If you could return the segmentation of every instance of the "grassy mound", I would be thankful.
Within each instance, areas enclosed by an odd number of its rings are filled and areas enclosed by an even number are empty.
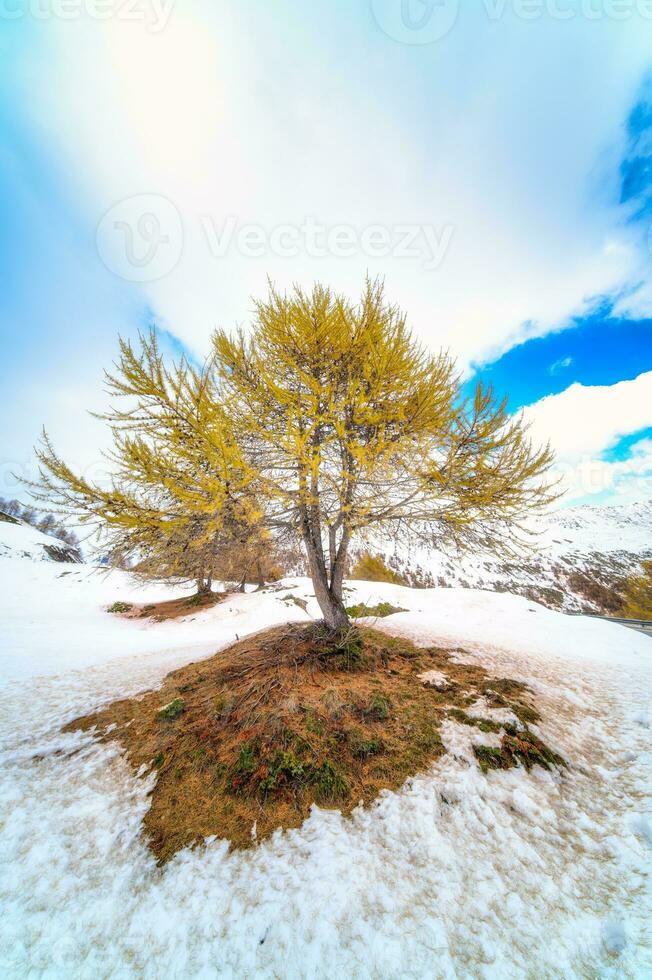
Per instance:
[[[227,593],[210,592],[147,604],[137,604],[120,601],[114,602],[108,609],[108,613],[125,614],[127,618],[150,618],[158,622],[189,616],[200,610],[208,608],[222,601]]]
[[[250,637],[207,659],[170,673],[159,690],[119,702],[69,724],[68,730],[97,728],[99,738],[119,739],[135,769],[158,770],[145,826],[151,847],[162,862],[187,845],[214,834],[241,848],[270,835],[276,828],[301,825],[313,803],[349,812],[361,801],[372,802],[383,788],[398,789],[409,776],[423,770],[444,751],[439,732],[446,717],[483,727],[464,711],[482,696],[489,705],[510,707],[520,724],[503,735],[501,751],[477,756],[484,769],[534,762],[561,763],[526,727],[538,718],[528,688],[514,681],[491,677],[479,666],[457,663],[446,650],[417,648],[408,641],[363,628],[335,638],[314,622],[308,626],[285,626]],[[528,754],[522,745],[541,746],[540,759]],[[488,731],[503,731],[499,725],[487,719]]]

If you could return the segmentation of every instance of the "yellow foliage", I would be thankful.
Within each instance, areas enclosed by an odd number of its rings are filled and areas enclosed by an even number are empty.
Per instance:
[[[628,582],[625,591],[625,614],[627,618],[648,620],[652,621],[652,560],[642,562],[642,575],[631,578]]]
[[[352,569],[350,577],[355,580],[382,582],[400,585],[408,584],[404,578],[387,566],[380,555],[374,555],[367,551],[360,555]]]

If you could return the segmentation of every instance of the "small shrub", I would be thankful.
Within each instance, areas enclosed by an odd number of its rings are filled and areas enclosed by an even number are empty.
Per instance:
[[[250,743],[245,743],[241,748],[238,759],[235,765],[236,772],[242,775],[249,774],[253,772],[256,766],[256,752],[254,746]]]
[[[158,717],[162,719],[175,719],[184,711],[184,702],[182,698],[176,698],[162,707],[158,712]]]
[[[550,749],[528,729],[521,731],[509,725],[504,725],[505,733],[498,748],[477,745],[473,747],[481,768],[485,773],[490,769],[507,769],[522,764],[528,772],[534,765],[539,765],[548,770],[555,766],[566,766],[565,760]]]
[[[360,603],[347,607],[347,612],[352,618],[373,617],[383,618],[396,613],[408,611],[400,607],[397,607],[386,601],[383,601],[374,606],[369,606],[364,603]]]
[[[276,753],[270,764],[260,768],[265,773],[259,783],[260,790],[264,792],[275,791],[281,786],[296,780],[300,780],[304,776],[305,768],[303,762],[291,751],[285,750]]]
[[[381,752],[383,747],[382,741],[378,738],[366,738],[358,732],[349,733],[348,739],[351,752],[354,757],[360,760],[364,760]]]
[[[215,715],[219,718],[224,718],[230,712],[232,705],[232,700],[221,694],[214,698],[213,705]]]
[[[355,580],[383,582],[400,585],[407,585],[406,579],[388,567],[380,555],[374,555],[369,552],[364,552],[358,559],[351,571],[350,577]]]
[[[352,627],[338,635],[336,634],[320,655],[319,659],[325,667],[330,667],[337,670],[361,670],[366,666],[367,661],[363,653],[363,646],[362,639],[357,629]]]
[[[116,601],[108,608],[108,612],[113,613],[124,613],[130,611],[132,608],[132,604],[121,601]]]
[[[310,733],[321,735],[324,733],[325,729],[324,723],[314,712],[308,711],[306,714],[306,718],[305,722],[306,728]]]
[[[390,709],[390,703],[387,697],[379,693],[375,693],[372,697],[367,708],[365,709],[364,714],[370,720],[382,721],[389,719]]]
[[[314,782],[318,793],[322,798],[330,800],[335,798],[347,796],[350,791],[347,781],[333,764],[327,759],[320,767],[314,769],[312,776]]]

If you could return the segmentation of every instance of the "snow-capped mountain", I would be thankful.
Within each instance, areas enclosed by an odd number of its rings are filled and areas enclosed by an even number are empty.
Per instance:
[[[652,557],[652,500],[619,506],[582,506],[554,512],[532,526],[537,533],[529,553],[516,559],[506,560],[488,552],[457,555],[412,548],[408,554],[400,549],[380,549],[387,563],[414,586],[459,586],[511,592],[535,599],[550,607],[571,611],[595,612],[617,615],[620,611],[623,580],[639,571],[641,560]]]

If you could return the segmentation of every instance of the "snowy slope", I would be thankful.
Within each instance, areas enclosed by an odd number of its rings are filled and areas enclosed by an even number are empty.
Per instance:
[[[617,613],[624,578],[639,572],[641,559],[652,558],[652,500],[625,506],[595,507],[582,506],[555,512],[530,526],[536,535],[532,540],[533,549],[521,558],[506,561],[492,553],[446,554],[422,548],[396,549],[376,547],[384,556],[386,562],[402,574],[413,585],[461,586],[514,592],[539,601],[550,607],[571,611]]]
[[[21,521],[8,521],[0,514],[0,558],[25,558],[40,561],[49,560],[65,562],[79,562],[80,558],[76,549],[71,547],[59,539],[51,535],[47,535]]]
[[[157,684],[171,668],[209,654],[237,636],[283,620],[318,614],[308,581],[294,579],[285,591],[243,594],[182,621],[156,623],[115,618],[104,610],[116,598],[141,602],[165,595],[165,589],[138,591],[122,573],[101,577],[80,565],[65,575],[57,564],[0,559],[0,744],[3,772],[0,794],[0,973],[5,977],[346,977],[641,977],[652,972],[652,903],[646,871],[651,845],[652,639],[613,624],[562,615],[517,596],[459,589],[416,590],[369,583],[351,585],[350,601],[387,599],[409,610],[378,623],[382,628],[455,650],[503,675],[525,679],[536,691],[543,738],[572,763],[564,776],[536,770],[481,774],[469,750],[469,729],[451,723],[444,734],[449,753],[397,793],[386,793],[376,806],[345,821],[337,812],[316,810],[302,828],[276,836],[249,853],[232,853],[218,840],[179,855],[159,870],[141,837],[140,820],[147,807],[147,781],[135,777],[115,746],[95,744],[89,734],[61,735],[60,723],[109,700]],[[308,599],[308,614],[284,599],[289,593]]]

